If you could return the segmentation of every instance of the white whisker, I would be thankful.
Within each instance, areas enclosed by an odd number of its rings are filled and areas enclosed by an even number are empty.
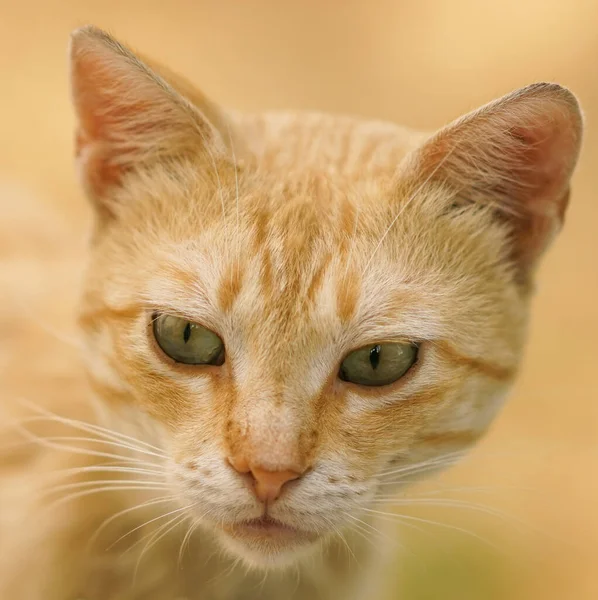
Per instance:
[[[381,237],[378,243],[367,262],[361,274],[362,278],[366,272],[375,255],[395,223],[401,215],[418,195],[421,190],[425,187],[436,173],[446,161],[454,150],[451,148],[443,157],[426,178],[417,188],[397,213]]]
[[[356,533],[362,538],[370,545],[373,547],[376,552],[380,553],[380,548],[377,546],[372,538],[372,534],[368,530],[363,528],[363,526],[358,523],[354,523],[350,525],[350,530],[355,533]]]
[[[145,461],[117,454],[98,451],[56,443],[49,441],[45,438],[38,436],[19,424],[18,422],[13,422],[12,426],[30,442],[39,444],[40,446],[55,450],[66,451],[75,454],[79,454],[89,456],[117,459],[124,462],[139,464],[149,464]]]
[[[82,497],[108,491],[114,492],[119,491],[164,491],[164,486],[157,487],[131,485],[113,486],[109,486],[79,491],[58,499],[45,508],[49,510],[56,508],[61,505]]]
[[[340,529],[335,526],[331,525],[332,529],[335,531],[336,535],[340,538],[348,552],[355,562],[359,569],[362,569],[362,567],[356,556],[354,552],[350,546],[343,533]]]
[[[145,522],[135,527],[122,535],[116,540],[109,545],[106,550],[109,550],[115,546],[121,541],[130,535],[148,525],[171,515],[179,513],[191,507],[187,506],[185,507],[179,507],[171,511],[164,513]],[[136,544],[134,544],[126,550],[123,554],[127,553],[134,548]],[[146,538],[141,538],[137,543],[141,541]]]
[[[358,222],[360,213],[360,205],[358,205],[356,211],[355,218],[355,222],[352,235],[350,242],[349,252],[346,261],[346,266],[344,274],[343,279],[346,280],[349,271],[350,263],[352,256],[355,243],[358,226]]]
[[[468,453],[466,450],[463,450],[450,453],[423,461],[415,463],[380,473],[379,477],[388,477],[392,475],[406,473],[406,472],[417,471],[423,468],[431,468],[440,465],[448,465],[453,464]]]
[[[99,425],[61,416],[51,412],[28,401],[21,398],[20,402],[39,414],[41,417],[31,417],[22,422],[32,421],[36,420],[43,421],[43,417],[52,422],[58,422],[89,433],[95,433],[107,439],[111,439],[115,441],[121,441],[128,442],[136,447],[142,446],[157,453],[165,459],[166,456],[161,449],[147,442],[140,440],[128,435],[108,429]]]
[[[192,520],[190,525],[182,541],[179,551],[178,558],[177,562],[178,568],[181,568],[184,555],[185,551],[188,547],[190,543],[193,534],[200,525],[200,520],[198,519],[194,521]]]
[[[138,557],[133,576],[133,581],[136,581],[138,570],[144,555],[155,545],[162,539],[177,527],[189,516],[185,514],[181,514],[174,517],[158,529],[154,535],[145,545]]]
[[[393,548],[395,548],[399,545],[397,541],[388,537],[388,536],[369,523],[349,513],[345,512],[345,515],[355,522],[361,524],[361,528],[371,531],[375,535],[386,540],[386,541],[390,543]],[[403,549],[402,545],[400,549]]]
[[[48,441],[63,443],[64,442],[81,442],[98,444],[130,450],[142,454],[156,457],[162,459],[166,457],[152,452],[137,448],[131,445],[113,441],[82,436],[50,436],[42,438]]]
[[[94,480],[68,483],[43,489],[44,497],[63,492],[73,490],[97,486],[113,486],[134,485],[141,489],[147,486],[151,489],[162,489],[170,487],[166,482],[162,482],[150,480],[124,479],[108,479],[106,480]],[[103,489],[109,489],[107,487]]]
[[[401,522],[406,521],[413,521],[438,526],[447,529],[453,530],[474,538],[491,547],[495,550],[500,552],[500,549],[493,543],[472,531],[455,525],[408,515],[379,511],[374,509],[364,508],[363,510],[370,513],[378,515],[380,517],[388,520]]]
[[[172,496],[165,496],[154,499],[151,499],[147,501],[125,509],[118,512],[106,519],[100,524],[94,533],[90,538],[88,545],[92,546],[95,542],[103,530],[120,517],[131,512],[144,508],[176,500],[176,496],[170,495]]]
[[[227,120],[226,124],[228,136],[232,154],[235,176],[235,195],[236,217],[236,231],[237,245],[236,249],[237,259],[237,267],[239,270],[240,262],[240,223],[239,200],[239,187],[238,170],[237,159],[229,123]]]
[[[121,466],[108,466],[99,465],[95,466],[90,466],[76,467],[59,470],[57,470],[49,474],[50,478],[58,477],[62,477],[87,473],[108,473],[112,472],[117,473],[121,473],[147,475],[166,475],[168,471],[162,470],[140,469],[135,467]]]

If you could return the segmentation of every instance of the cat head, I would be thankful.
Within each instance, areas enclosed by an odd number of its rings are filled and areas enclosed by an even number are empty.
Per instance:
[[[233,552],[258,565],[286,562],[352,523],[377,496],[456,459],[487,430],[513,380],[521,356],[535,267],[562,224],[581,138],[581,115],[574,95],[556,84],[534,84],[489,104],[430,135],[405,137],[398,128],[337,118],[296,115],[245,117],[220,110],[179,76],[136,56],[101,30],[87,27],[74,33],[71,46],[73,99],[77,115],[77,162],[84,189],[95,207],[96,219],[80,321],[87,341],[89,378],[94,391],[113,415],[137,426],[140,438],[161,449],[174,495]]]

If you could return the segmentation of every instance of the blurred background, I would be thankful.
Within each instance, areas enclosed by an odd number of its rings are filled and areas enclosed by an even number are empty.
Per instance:
[[[13,322],[28,313],[47,320],[57,332],[69,332],[89,209],[78,190],[72,163],[73,118],[69,103],[66,49],[70,29],[92,22],[186,75],[216,101],[239,109],[298,108],[357,114],[428,130],[515,88],[540,80],[556,81],[573,89],[586,113],[586,135],[565,229],[542,266],[526,360],[516,388],[493,430],[468,460],[416,493],[423,498],[437,498],[443,506],[424,504],[402,511],[411,517],[400,529],[400,558],[388,571],[388,597],[409,600],[589,600],[598,598],[598,225],[598,131],[598,3],[594,0],[307,0],[297,1],[157,0],[0,0],[0,253],[4,261],[0,274],[0,300]],[[26,355],[16,342],[0,359],[10,378],[27,380]],[[61,270],[61,278],[46,273],[44,260],[54,260]],[[48,357],[48,369],[61,368]]]

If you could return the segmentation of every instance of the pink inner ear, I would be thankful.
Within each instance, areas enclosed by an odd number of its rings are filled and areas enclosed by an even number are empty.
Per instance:
[[[569,180],[576,162],[581,139],[581,117],[575,98],[564,89],[552,84],[537,84],[492,103],[448,126],[427,142],[418,152],[415,160],[417,181],[432,179],[453,188],[458,198],[471,203],[489,204],[496,208],[497,218],[509,225],[512,233],[512,254],[524,277],[542,253],[562,224],[569,197]]]
[[[507,165],[512,168],[505,172],[504,183],[500,185],[500,191],[516,209],[516,216],[511,217],[514,236],[514,256],[521,268],[522,277],[526,279],[530,268],[550,243],[555,234],[562,226],[569,199],[569,179],[572,167],[571,156],[575,154],[575,141],[570,127],[565,127],[563,122],[545,115],[537,118],[529,126],[515,125],[509,131],[509,135],[515,143],[505,149]]]
[[[567,191],[570,164],[568,158],[571,152],[569,134],[558,131],[558,124],[547,120],[535,127],[529,128],[517,126],[510,130],[510,135],[519,142],[513,148],[514,171],[513,176],[519,179],[520,185],[519,196],[514,199],[522,204],[525,211],[538,214],[548,214],[563,217],[566,206]]]
[[[88,52],[77,53],[73,58],[72,76],[74,101],[79,119],[79,126],[76,133],[75,148],[76,156],[80,163],[87,188],[97,197],[102,196],[106,189],[118,183],[123,174],[124,167],[111,159],[110,146],[117,121],[127,117],[118,106],[119,88],[109,76],[106,65],[107,57],[99,50],[99,55]]]
[[[73,53],[72,77],[74,101],[80,123],[76,136],[76,155],[79,161],[86,188],[94,197],[99,198],[111,187],[118,184],[126,172],[173,139],[173,131],[179,131],[181,117],[176,102],[147,71],[131,57],[124,56],[94,40],[91,45]]]
[[[111,163],[99,147],[91,141],[84,131],[80,129],[76,132],[75,149],[75,154],[80,164],[83,171],[86,187],[91,191],[94,196],[99,197],[103,196],[106,190],[118,184],[123,175],[124,171],[123,165]]]
[[[138,98],[133,97],[136,91],[132,86],[143,84],[143,82],[127,81],[134,75],[140,76],[134,72],[129,74],[127,79],[120,79],[127,76],[119,72],[109,73],[104,57],[96,57],[85,55],[76,59],[73,74],[75,104],[78,112],[80,127],[83,134],[79,143],[81,145],[96,142],[117,142],[122,144],[124,140],[132,145],[137,136],[156,128],[160,124],[155,122],[144,122],[140,119],[134,121],[133,117],[152,112],[155,116],[155,106],[160,101],[155,97],[143,99],[141,90]]]

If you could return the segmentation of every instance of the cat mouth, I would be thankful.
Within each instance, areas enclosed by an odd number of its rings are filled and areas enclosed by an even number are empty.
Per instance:
[[[266,515],[258,518],[234,523],[223,526],[223,530],[230,535],[243,540],[252,541],[258,540],[293,543],[307,543],[315,541],[318,537],[316,533],[294,527],[290,525]]]

